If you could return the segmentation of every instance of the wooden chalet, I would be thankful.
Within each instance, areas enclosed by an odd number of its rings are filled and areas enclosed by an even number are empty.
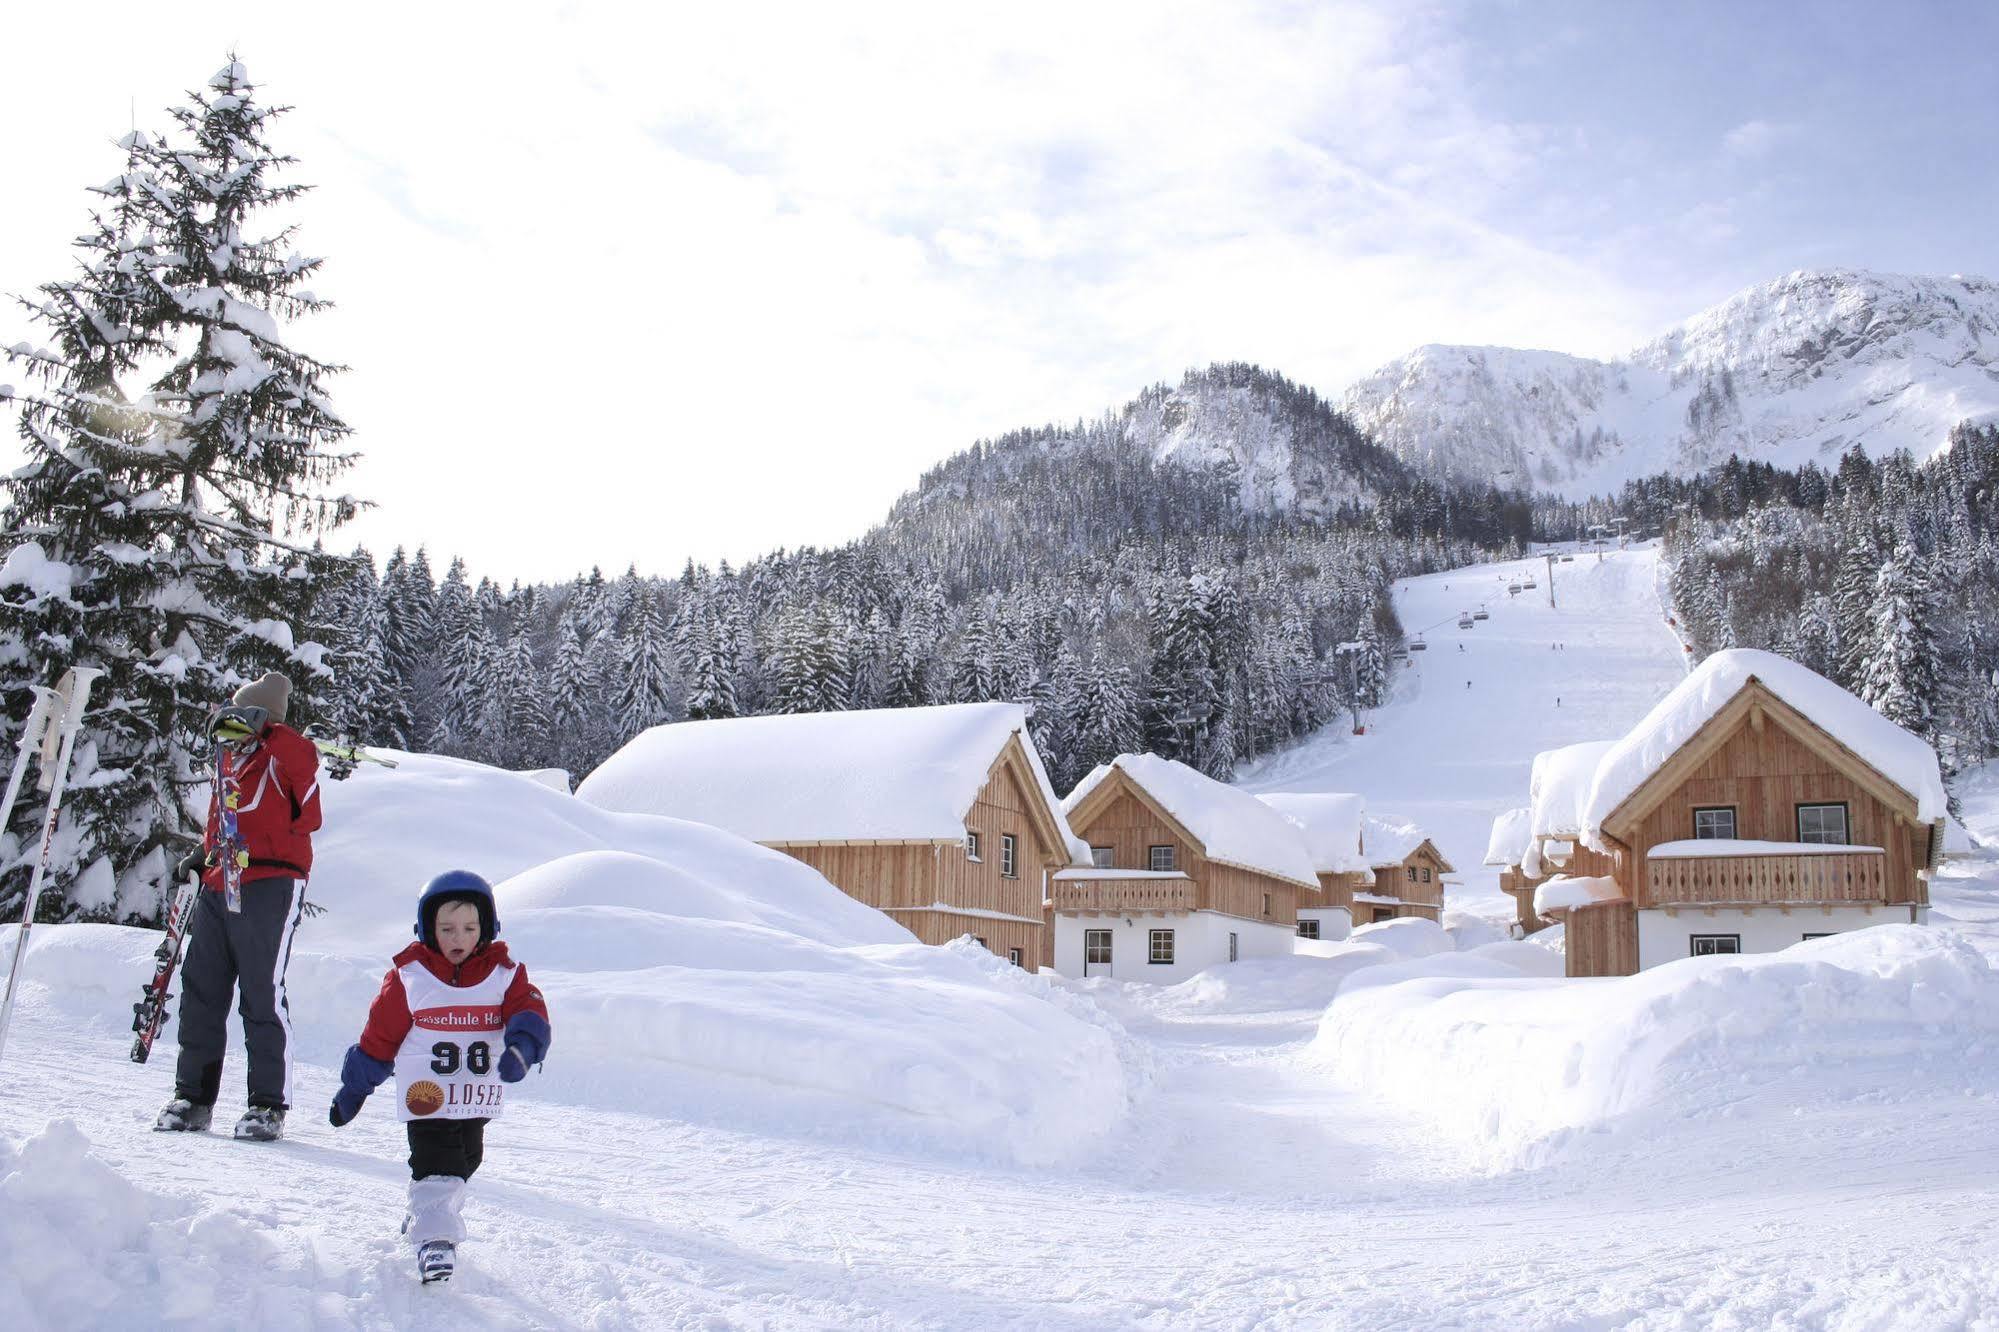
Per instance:
[[[1411,917],[1441,922],[1446,877],[1456,871],[1419,827],[1369,815],[1363,823],[1363,842],[1372,880],[1353,893],[1354,924],[1361,925]]]
[[[1299,828],[1256,797],[1206,777],[1190,767],[1153,755],[1126,755],[1090,774],[1064,802],[1070,825],[1088,846],[1091,867],[1056,871],[1048,906],[1053,929],[1052,966],[1059,974],[1174,983],[1213,965],[1252,957],[1292,954],[1301,896],[1319,891],[1319,882]]]
[[[1342,940],[1350,936],[1354,922],[1354,893],[1372,891],[1377,878],[1365,852],[1363,832],[1364,806],[1361,796],[1342,793],[1266,793],[1257,797],[1300,827],[1313,864],[1319,888],[1300,892],[1297,928],[1299,938]]]
[[[1886,922],[1920,923],[1928,917],[1928,874],[1943,851],[1944,792],[1934,751],[1831,682],[1775,654],[1734,649],[1709,657],[1630,733],[1605,749],[1589,776],[1574,847],[1543,837],[1527,853],[1543,862],[1510,871],[1532,879],[1536,914],[1567,924],[1568,972],[1575,976],[1623,975],[1686,956],[1772,951],[1814,937]]]
[[[1045,953],[1043,905],[1054,872],[1085,863],[1025,727],[1024,709],[1011,703],[983,703],[920,708],[805,714],[688,722],[650,728],[606,761],[578,788],[579,797],[614,810],[670,815],[718,826],[807,863],[849,895],[888,914],[926,943],[941,944],[968,934],[1000,956],[1032,969]]]

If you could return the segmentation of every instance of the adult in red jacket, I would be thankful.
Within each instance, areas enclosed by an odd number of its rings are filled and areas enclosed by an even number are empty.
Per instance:
[[[220,1087],[226,1044],[226,1019],[233,990],[242,1019],[247,1057],[248,1109],[235,1128],[235,1137],[267,1141],[280,1137],[291,1091],[291,1041],[284,976],[312,862],[311,834],[321,826],[317,751],[311,742],[284,723],[291,688],[288,678],[274,671],[239,689],[217,717],[224,785],[236,793],[234,844],[225,837],[220,789],[212,795],[202,853],[183,862],[184,873],[201,864],[202,884],[190,922],[190,940],[181,971],[182,996],[174,1098],[155,1120],[160,1131],[206,1130]],[[233,902],[228,893],[232,859],[240,891]]]

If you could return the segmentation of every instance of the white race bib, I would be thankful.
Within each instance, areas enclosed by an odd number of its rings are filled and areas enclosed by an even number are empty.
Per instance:
[[[399,969],[413,1024],[395,1058],[401,1120],[487,1118],[500,1115],[504,1085],[497,1074],[504,1047],[503,1000],[515,970],[511,965],[496,967],[485,979],[471,986],[453,986],[437,978],[419,962],[413,961]]]

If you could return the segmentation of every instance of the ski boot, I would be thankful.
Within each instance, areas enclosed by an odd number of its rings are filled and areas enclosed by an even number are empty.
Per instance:
[[[418,1249],[418,1267],[421,1280],[424,1285],[449,1281],[454,1273],[455,1263],[455,1246],[450,1241],[434,1240],[423,1243]]]
[[[234,1127],[234,1137],[239,1140],[260,1141],[275,1141],[282,1137],[285,1111],[277,1107],[251,1106]]]
[[[165,1106],[159,1114],[153,1127],[156,1132],[204,1132],[210,1128],[212,1117],[212,1106],[194,1103],[183,1097],[176,1097]]]

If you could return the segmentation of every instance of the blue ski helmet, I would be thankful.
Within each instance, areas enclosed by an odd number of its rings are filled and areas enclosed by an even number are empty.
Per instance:
[[[479,914],[482,946],[493,941],[500,930],[491,886],[481,876],[467,870],[451,870],[433,877],[425,886],[419,899],[415,934],[422,943],[433,949],[437,947],[435,928],[437,910],[448,902],[468,902],[475,906]]]

